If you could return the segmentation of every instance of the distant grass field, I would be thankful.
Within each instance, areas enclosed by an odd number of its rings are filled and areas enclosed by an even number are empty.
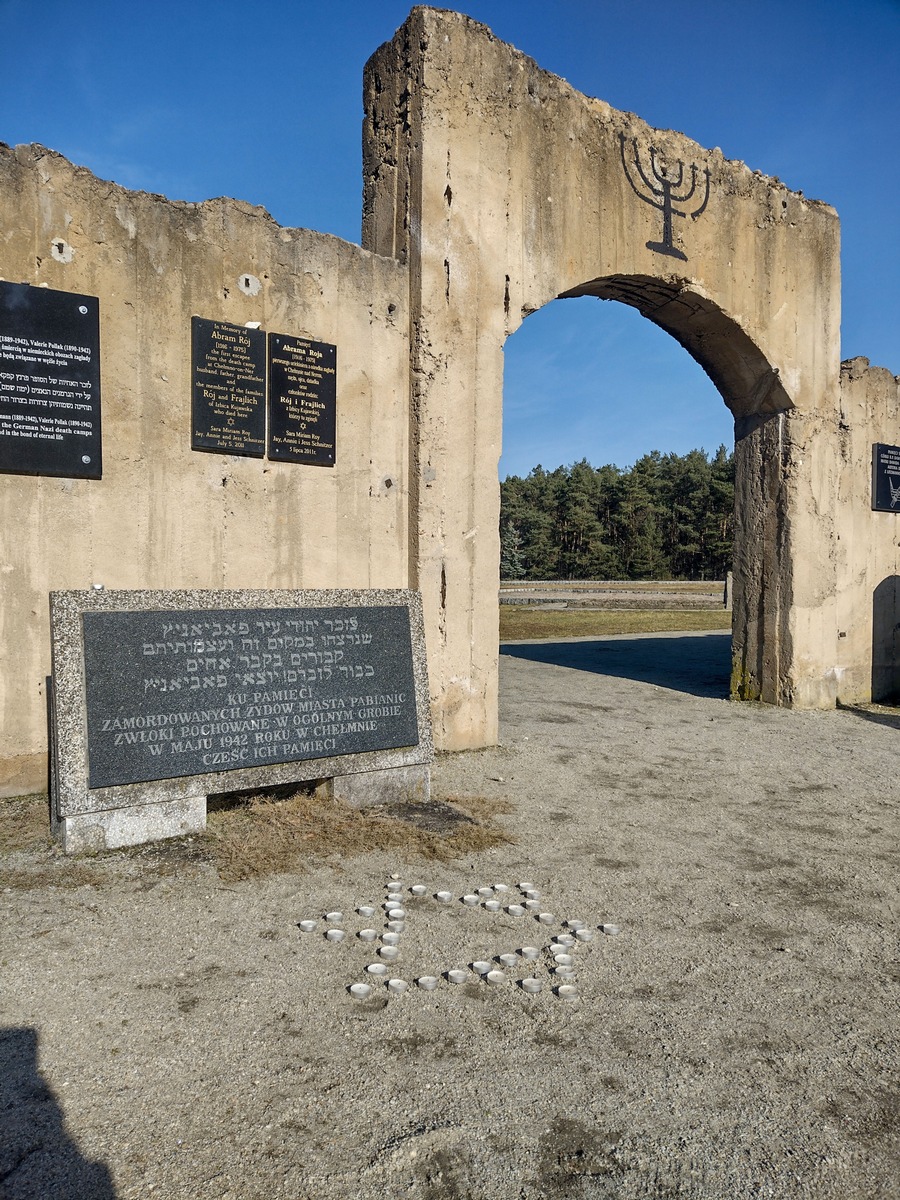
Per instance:
[[[608,636],[617,634],[716,630],[731,631],[731,613],[724,610],[697,610],[661,611],[639,610],[616,611],[576,610],[543,610],[528,606],[500,605],[500,640],[505,641],[594,636]]]

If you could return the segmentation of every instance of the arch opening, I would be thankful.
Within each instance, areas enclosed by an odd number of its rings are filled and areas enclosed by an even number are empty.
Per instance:
[[[616,275],[596,279],[562,293],[560,298],[595,296],[600,299],[620,301],[638,310],[641,314],[673,337],[694,358],[710,377],[736,420],[788,411],[794,406],[784,387],[778,371],[737,322],[685,280],[664,280],[647,276]]]
[[[765,698],[759,661],[764,632],[776,620],[780,599],[764,583],[783,550],[776,515],[781,484],[778,447],[781,415],[794,407],[777,372],[739,324],[706,297],[683,282],[631,276],[614,276],[594,280],[560,294],[559,299],[586,297],[619,301],[648,319],[684,349],[705,374],[734,419],[734,501],[732,509],[733,583],[729,598],[733,599],[732,666],[730,683],[723,665],[721,691],[743,699]],[[662,458],[679,455],[673,445],[646,445],[640,453],[647,459],[657,450]],[[707,451],[711,462],[722,437],[709,446],[705,437],[696,439],[690,449]],[[667,577],[683,578],[683,557]],[[584,575],[584,579],[616,578],[609,574]],[[576,450],[566,461],[584,459],[584,453]],[[710,394],[698,394],[698,405],[707,403]],[[611,461],[606,457],[593,465],[597,470]],[[640,400],[632,406],[640,422]],[[689,451],[683,445],[680,451],[686,458]],[[637,573],[624,575],[637,580]],[[604,420],[599,410],[596,421]]]

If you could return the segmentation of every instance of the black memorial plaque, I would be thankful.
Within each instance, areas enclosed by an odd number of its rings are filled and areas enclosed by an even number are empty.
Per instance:
[[[273,333],[269,335],[269,406],[268,455],[270,459],[313,465],[333,466],[335,462],[336,392],[336,368],[337,346]]]
[[[89,788],[96,788],[419,745],[409,614],[407,606],[356,606],[331,608],[90,612],[83,613]]]
[[[900,447],[876,443],[873,447],[872,486],[872,509],[878,511],[900,512]]]
[[[265,335],[262,331],[197,317],[192,317],[192,449],[238,455],[262,457],[265,451],[266,388]]]
[[[99,307],[98,298],[21,284],[0,282],[0,471],[76,478],[101,479],[102,469],[100,398]]]

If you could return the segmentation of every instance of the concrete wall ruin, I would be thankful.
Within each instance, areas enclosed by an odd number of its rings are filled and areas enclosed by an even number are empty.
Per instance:
[[[897,442],[898,380],[859,364],[839,365],[839,223],[834,210],[670,131],[661,131],[580,94],[466,16],[419,7],[365,69],[363,249],[311,231],[281,229],[263,211],[229,199],[193,205],[127,192],[36,146],[0,150],[0,277],[100,296],[106,470],[101,483],[0,475],[4,593],[0,619],[0,795],[41,787],[47,750],[43,682],[48,669],[47,592],[99,583],[118,588],[417,586],[423,592],[436,745],[445,749],[481,746],[497,739],[498,479],[504,341],[530,313],[558,296],[590,295],[631,304],[675,337],[709,373],[735,417],[738,477],[733,694],[780,704],[822,706],[870,698],[874,636],[877,691],[897,669],[890,624],[898,593],[897,533],[891,515],[870,512],[871,442]],[[190,317],[194,314],[338,343],[338,466],[325,470],[190,451]],[[255,296],[237,286],[245,272],[262,282]],[[61,239],[74,253],[55,258],[50,246]]]
[[[895,512],[870,511],[872,443],[900,444],[900,380],[884,369],[871,367],[864,357],[842,363],[840,417],[836,438],[837,463],[833,487],[836,521],[835,554],[838,571],[837,602],[840,652],[838,662],[837,696],[840,702],[895,699],[900,695],[900,530]]]
[[[372,59],[367,72],[368,144],[364,244],[409,262],[412,279],[412,402],[417,419],[413,464],[418,473],[417,567],[431,627],[439,632],[431,657],[445,685],[444,727],[454,742],[465,744],[474,711],[494,712],[498,506],[496,464],[500,446],[503,343],[528,314],[557,296],[593,295],[632,304],[680,341],[714,379],[735,416],[740,468],[740,541],[735,570],[735,689],[740,695],[808,706],[835,702],[828,674],[836,656],[832,507],[817,466],[837,420],[839,367],[839,231],[835,212],[674,133],[656,130],[576,91],[465,17],[418,8],[398,36]],[[673,204],[668,223],[647,179],[652,152],[680,182],[670,193],[682,197],[694,180],[693,200]],[[471,490],[458,488],[460,468],[474,481]],[[471,728],[472,745],[483,735],[479,720]]]
[[[48,592],[104,584],[108,589],[405,587],[408,537],[408,285],[404,266],[327,235],[279,227],[263,210],[230,199],[187,205],[122,189],[38,146],[0,147],[0,277],[100,297],[104,472],[101,482],[0,474],[3,597],[0,619],[0,795],[39,790],[46,785],[47,728],[44,683],[50,667]],[[337,466],[328,469],[191,450],[191,315],[262,328],[338,344]],[[242,291],[238,281],[248,273],[262,284],[255,296]],[[62,241],[72,252],[54,257],[51,244]]]

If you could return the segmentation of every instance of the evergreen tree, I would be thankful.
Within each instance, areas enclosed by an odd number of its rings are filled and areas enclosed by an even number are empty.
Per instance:
[[[548,472],[539,464],[524,479],[513,475],[501,484],[501,567],[504,578],[552,579],[590,578],[721,578],[730,569],[733,537],[734,455],[721,445],[712,460],[700,449],[682,456],[654,451],[638,460],[627,472],[609,464],[596,469],[585,460]]]
[[[522,540],[518,527],[515,522],[509,521],[501,532],[500,543],[500,579],[511,580],[521,579],[525,574],[525,567],[522,554]]]

